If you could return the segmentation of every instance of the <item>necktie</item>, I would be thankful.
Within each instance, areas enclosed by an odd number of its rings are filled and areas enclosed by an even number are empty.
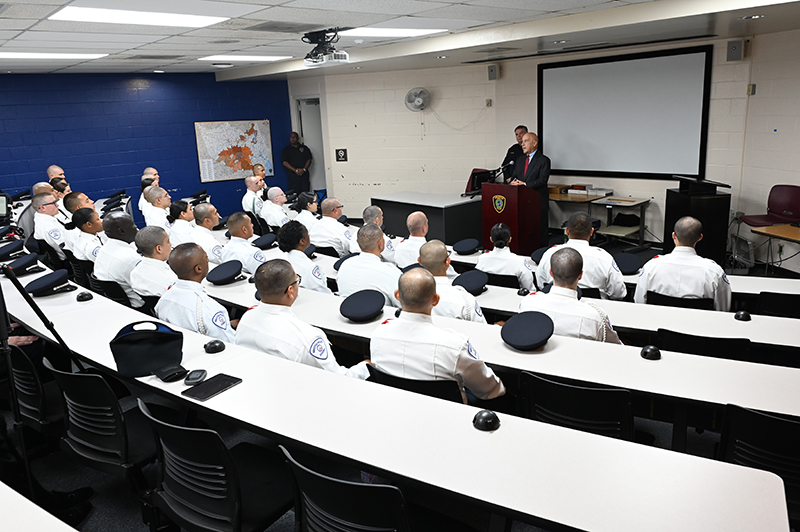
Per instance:
[[[527,173],[528,169],[530,160],[530,156],[526,156],[526,159],[524,167],[523,178]]]

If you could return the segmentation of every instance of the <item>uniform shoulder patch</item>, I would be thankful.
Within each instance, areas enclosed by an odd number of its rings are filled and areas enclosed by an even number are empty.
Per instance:
[[[255,252],[253,256],[257,261],[262,263],[267,261],[261,250],[259,250]]]
[[[481,308],[477,301],[475,303],[475,311],[478,316],[483,317],[482,309]]]
[[[312,275],[316,278],[320,280],[323,280],[323,275],[320,268],[318,268],[320,267],[315,265],[312,271]]]
[[[228,326],[227,317],[223,311],[217,311],[212,318],[212,323],[217,327],[223,330],[227,330]]]
[[[48,231],[48,235],[55,240],[60,240],[61,238],[61,232],[57,229],[55,228]]]
[[[533,267],[528,260],[529,259],[524,259],[523,264],[524,262],[524,265],[528,270],[533,271]]]
[[[619,268],[615,260],[612,260],[612,267],[618,272],[620,272]]]
[[[351,234],[349,230],[345,230],[344,234],[347,239],[350,240],[351,240]]]
[[[312,343],[309,349],[309,354],[315,358],[322,360],[326,360],[328,357],[328,351],[325,339],[321,337],[317,337]]]
[[[731,284],[730,283],[728,279],[726,274],[724,272],[722,276],[723,281],[727,284]]]
[[[217,245],[212,248],[212,252],[216,257],[221,258],[222,252],[222,247],[221,245]]]
[[[392,242],[391,240],[387,240],[386,243],[386,247],[388,250],[393,252],[394,251],[394,247]]]
[[[96,246],[92,252],[92,255],[95,257],[97,257],[98,254],[101,247],[102,246]]]
[[[476,360],[480,360],[479,356],[478,356],[477,352],[470,342],[468,340],[467,345],[467,349],[468,353],[472,358]]]

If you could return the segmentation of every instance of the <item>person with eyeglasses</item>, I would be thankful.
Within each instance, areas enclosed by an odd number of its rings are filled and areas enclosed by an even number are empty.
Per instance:
[[[57,254],[61,261],[66,261],[66,255],[62,249],[71,241],[70,233],[65,227],[56,217],[59,213],[57,201],[53,194],[47,193],[41,193],[33,196],[31,203],[31,208],[34,212],[34,232],[33,237],[37,240],[41,240],[47,243]]]
[[[460,286],[454,286],[447,276],[447,271],[450,266],[450,253],[444,243],[438,240],[431,240],[421,247],[419,253],[419,263],[434,276],[436,284],[436,291],[439,296],[439,303],[432,308],[432,314],[481,323],[487,323],[482,310],[475,297]]]
[[[245,313],[240,320],[237,330],[236,343],[245,347],[335,373],[365,380],[369,375],[366,365],[370,361],[363,361],[349,368],[338,365],[331,348],[330,343],[323,331],[300,320],[293,312],[291,308],[301,293],[300,285],[302,280],[289,262],[283,259],[273,259],[260,266],[256,272],[255,283],[261,302]]]
[[[347,297],[358,291],[366,289],[376,290],[382,293],[386,301],[386,305],[401,308],[400,301],[394,296],[398,280],[402,273],[394,264],[381,261],[380,255],[384,248],[384,236],[382,231],[376,224],[366,224],[357,232],[357,242],[361,250],[360,254],[342,262],[337,275],[337,282],[340,297]]]
[[[168,220],[168,209],[171,204],[171,198],[168,192],[164,189],[153,184],[144,194],[146,199],[153,208],[148,208],[143,211],[144,218],[147,226],[156,226],[164,228],[169,234],[171,226]]]
[[[286,195],[280,187],[273,187],[268,190],[267,200],[263,205],[259,215],[272,227],[280,227],[290,220],[282,206],[286,203],[287,199]]]
[[[322,217],[311,229],[310,232],[311,243],[317,247],[333,247],[340,258],[352,252],[356,252],[360,251],[356,242],[349,228],[342,224],[338,220],[342,215],[342,210],[343,206],[337,198],[327,198],[321,203]]]
[[[175,247],[169,255],[169,265],[178,278],[160,298],[155,308],[158,318],[176,326],[183,327],[217,339],[233,343],[236,339],[235,322],[231,322],[227,310],[207,294],[201,283],[205,278],[209,270],[209,259],[202,247],[194,243],[184,243]]]

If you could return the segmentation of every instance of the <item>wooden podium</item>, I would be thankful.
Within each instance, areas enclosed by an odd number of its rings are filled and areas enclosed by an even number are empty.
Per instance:
[[[509,246],[512,252],[521,255],[529,255],[541,246],[541,203],[540,193],[523,185],[519,186],[484,183],[482,187],[482,244],[485,249],[492,249],[490,237],[491,229],[497,223],[505,223],[511,230],[512,239]]]

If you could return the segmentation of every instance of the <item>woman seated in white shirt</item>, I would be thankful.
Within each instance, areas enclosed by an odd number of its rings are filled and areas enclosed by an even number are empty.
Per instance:
[[[291,208],[299,213],[295,219],[300,222],[310,231],[313,226],[318,220],[317,216],[318,202],[315,194],[311,192],[303,192],[298,195],[297,201]]]
[[[189,203],[183,200],[178,200],[172,203],[168,209],[169,213],[166,219],[172,224],[169,236],[170,242],[173,248],[185,242],[193,242],[192,234],[194,217],[193,208]]]
[[[513,254],[508,247],[512,239],[510,229],[506,224],[498,223],[492,228],[490,236],[494,249],[480,256],[476,265],[477,269],[489,274],[508,275],[513,275],[517,277],[520,287],[530,291],[534,290],[533,266],[528,258]]]

